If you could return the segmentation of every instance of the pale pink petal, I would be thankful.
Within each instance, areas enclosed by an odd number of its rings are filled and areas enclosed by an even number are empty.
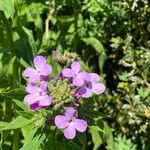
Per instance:
[[[50,105],[52,102],[52,98],[50,96],[46,95],[44,96],[40,96],[38,99],[40,107],[41,106],[50,106]]]
[[[84,81],[89,81],[90,77],[89,79],[89,74],[86,72],[83,71],[81,72],[76,75],[77,76],[73,78],[73,84],[76,86],[81,86],[86,82]]]
[[[73,62],[71,65],[71,69],[73,70],[75,74],[78,74],[80,70],[80,62],[78,60],[77,62]]]
[[[82,95],[83,98],[88,98],[92,96],[92,91],[90,89],[86,88],[86,92],[83,94]]]
[[[42,81],[40,85],[41,90],[45,92],[47,91],[47,82],[43,81]]]
[[[72,107],[68,107],[65,112],[65,115],[68,120],[70,120],[76,117],[77,113],[76,115],[76,110]]]
[[[92,82],[96,82],[95,83],[99,81],[100,79],[99,75],[95,73],[89,73],[90,77],[90,81]]]
[[[23,76],[28,77],[34,76],[38,73],[37,72],[34,68],[28,68],[23,71]]]
[[[29,83],[26,88],[26,91],[31,94],[32,93],[38,93],[37,88],[38,90],[38,87],[34,85],[33,85],[30,83]]]
[[[62,74],[64,77],[69,77],[67,78],[74,77],[75,77],[75,75],[73,71],[71,69],[67,68],[65,69],[63,69]]]
[[[75,129],[79,131],[80,132],[82,132],[86,131],[87,127],[87,122],[85,120],[79,119],[75,119],[74,124]]]
[[[84,80],[81,78],[77,76],[73,78],[73,81],[72,81],[75,86],[82,86],[84,84]]]
[[[77,76],[82,79],[86,81],[90,81],[90,78],[89,73],[88,73],[84,71],[80,72],[79,72]]]
[[[37,102],[37,95],[35,94],[29,94],[24,97],[24,101],[28,106],[32,104]]]
[[[39,75],[38,73],[34,75],[29,77],[29,81],[30,83],[34,83],[38,81],[40,81],[40,73]]]
[[[96,83],[91,86],[93,86],[92,91],[93,92],[97,94],[102,94],[105,90],[106,89],[104,85],[100,83]]]
[[[54,123],[55,121],[55,125],[58,126],[56,127],[62,129],[67,127],[69,124],[67,118],[65,116],[57,115],[55,118]]]
[[[40,72],[41,76],[42,75],[48,76],[52,71],[52,67],[48,64],[45,64]]]
[[[46,59],[42,56],[36,56],[33,61],[34,63],[34,65],[37,71],[39,71],[43,70],[43,68],[46,63]]]
[[[64,136],[68,139],[73,139],[75,137],[76,133],[76,131],[74,127],[73,122],[72,124],[71,122],[67,128],[65,128],[64,132]]]

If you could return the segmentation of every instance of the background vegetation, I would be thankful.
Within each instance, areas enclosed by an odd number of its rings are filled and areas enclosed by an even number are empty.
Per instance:
[[[149,141],[150,137],[150,49],[150,2],[147,0],[0,0],[0,120],[1,142],[0,140],[1,149],[11,149],[15,150],[20,148],[26,138],[28,129],[16,129],[25,126],[25,119],[17,125],[7,123],[20,115],[21,111],[20,109],[25,107],[22,102],[25,93],[23,89],[25,82],[22,76],[22,70],[31,64],[33,57],[39,54],[46,56],[49,62],[56,66],[54,70],[58,71],[58,65],[52,61],[52,49],[62,53],[65,51],[70,52],[74,52],[78,54],[84,62],[87,69],[99,73],[107,88],[106,93],[101,96],[96,98],[95,103],[95,108],[104,115],[104,119],[112,130],[115,150],[128,150],[141,149],[146,150],[150,149],[150,145]],[[96,149],[112,149],[111,141],[102,139],[100,135],[92,131],[87,140],[87,149],[93,147]]]

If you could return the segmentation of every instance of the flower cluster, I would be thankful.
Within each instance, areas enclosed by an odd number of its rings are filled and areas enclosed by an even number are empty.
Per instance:
[[[64,136],[68,139],[72,139],[74,138],[76,134],[76,130],[80,132],[82,132],[86,131],[87,127],[87,123],[85,120],[81,119],[77,119],[77,108],[75,108],[79,105],[73,105],[81,102],[78,100],[91,97],[94,94],[98,94],[96,95],[102,94],[105,90],[105,86],[101,83],[99,83],[100,79],[100,77],[95,73],[89,73],[81,69],[80,61],[74,61],[70,66],[70,67],[62,69],[62,71],[55,77],[51,77],[50,74],[52,71],[52,67],[48,64],[46,63],[46,59],[42,56],[36,56],[33,61],[34,63],[34,68],[30,67],[24,70],[22,75],[28,79],[28,84],[26,88],[26,92],[28,93],[24,98],[24,102],[33,110],[38,110],[45,107],[46,107],[48,111],[49,109],[53,111],[54,117],[54,122],[57,128],[62,129],[63,129],[64,133]],[[62,113],[61,109],[62,110],[66,110],[64,115],[59,115],[58,111]]]
[[[73,85],[77,87],[75,94],[77,97],[80,96],[84,98],[88,98],[92,96],[92,93],[98,94],[102,94],[105,90],[105,86],[103,84],[99,83],[98,83],[100,79],[100,77],[95,73],[88,73],[82,70],[81,69],[79,60],[78,62],[75,62],[71,64],[71,68],[67,68],[62,71],[62,75],[65,77],[69,78],[70,80],[73,84]]]
[[[26,92],[28,92],[28,95],[25,96],[24,101],[31,109],[36,110],[37,110],[44,106],[48,106],[52,103],[52,99],[50,95],[49,97],[47,90],[47,86],[46,77],[51,73],[52,69],[50,65],[46,63],[46,59],[42,56],[36,56],[33,61],[34,63],[35,68],[31,68],[31,67],[24,70],[23,75],[23,76],[28,77],[28,84],[26,88]]]

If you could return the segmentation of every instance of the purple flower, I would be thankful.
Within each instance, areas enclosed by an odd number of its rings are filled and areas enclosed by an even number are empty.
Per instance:
[[[76,95],[81,95],[81,97],[86,98],[88,98],[92,96],[92,93],[94,93],[98,95],[103,93],[105,90],[105,86],[101,83],[99,83],[100,77],[95,73],[89,73],[89,79],[87,80],[85,80],[84,85],[82,87],[78,88],[75,94]]]
[[[26,88],[26,90],[29,94],[24,97],[24,101],[31,109],[36,110],[40,109],[41,107],[48,106],[52,103],[52,99],[47,93],[47,83],[43,81],[42,80],[40,87],[33,85],[30,83],[29,84]]]
[[[37,81],[40,81],[51,73],[52,69],[50,65],[46,63],[46,59],[42,56],[36,56],[33,61],[34,63],[35,68],[30,67],[24,70],[23,72],[23,76],[24,76],[29,78],[29,82],[33,83]]]
[[[87,73],[83,71],[79,70],[81,69],[80,64],[80,63],[78,60],[77,62],[73,62],[71,65],[71,68],[67,68],[63,69],[62,74],[62,76],[66,77],[70,79],[71,79],[72,83],[76,86],[82,86],[84,84],[84,80],[88,78]]]
[[[73,139],[76,135],[76,130],[80,132],[82,132],[86,131],[87,127],[87,122],[85,120],[81,119],[76,119],[77,115],[76,110],[72,107],[70,107],[66,109],[65,116],[59,115],[58,114],[55,118],[55,126],[56,124],[57,128],[64,129],[64,136],[68,139]]]

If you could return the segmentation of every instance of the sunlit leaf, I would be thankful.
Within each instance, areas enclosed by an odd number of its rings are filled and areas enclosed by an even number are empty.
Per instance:
[[[101,145],[103,143],[102,136],[99,131],[99,129],[98,131],[96,127],[94,128],[90,128],[90,132],[92,137],[92,140],[94,145],[93,150],[97,150]]]
[[[14,0],[0,0],[0,10],[3,11],[7,19],[8,18],[13,18],[14,12]]]
[[[101,42],[97,39],[93,37],[88,37],[90,38],[84,38],[80,39],[82,40],[87,44],[91,45],[99,54],[101,54],[105,52],[105,50]]]
[[[6,125],[2,130],[9,130],[21,128],[33,122],[33,120],[32,119],[28,119],[22,116],[19,116],[13,120]]]

